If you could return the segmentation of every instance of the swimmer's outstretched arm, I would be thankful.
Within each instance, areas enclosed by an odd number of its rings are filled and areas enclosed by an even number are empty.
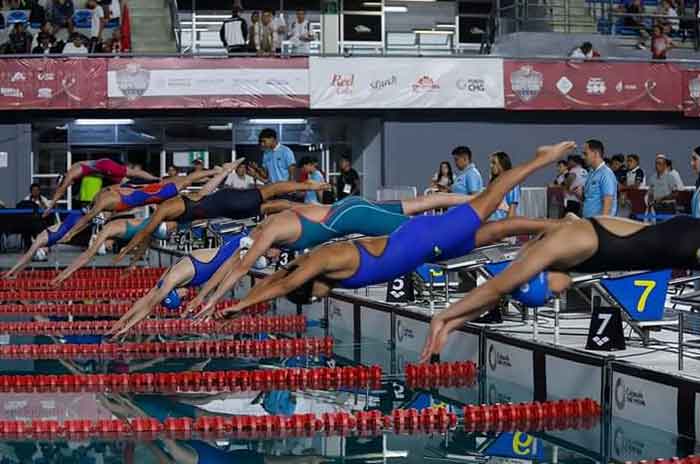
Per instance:
[[[75,224],[71,230],[67,232],[65,236],[58,242],[62,244],[69,243],[73,238],[87,227],[89,226],[92,220],[109,207],[109,196],[112,192],[104,188],[98,195],[89,211]]]
[[[568,230],[564,227],[554,231],[549,235],[533,244],[512,262],[503,272],[467,293],[463,298],[432,318],[430,329],[420,360],[425,363],[433,354],[439,354],[443,349],[450,331],[454,330],[461,325],[464,321],[477,319],[481,312],[495,304],[501,297],[510,293],[531,279],[554,263],[563,259],[575,257],[581,252],[577,248],[577,242],[570,239]]]
[[[258,188],[259,189],[264,202],[274,197],[288,194],[299,191],[318,191],[329,190],[331,189],[331,185],[327,183],[323,183],[312,181],[300,182],[287,181],[281,182],[267,184]]]
[[[231,163],[227,163],[222,166],[220,171],[209,180],[197,193],[193,195],[193,199],[199,199],[210,194],[225,180],[228,175],[236,169],[239,164],[243,162],[246,158],[241,158]]]
[[[130,178],[138,178],[150,181],[159,181],[160,178],[149,173],[139,168],[131,168],[127,167],[126,176]]]
[[[44,229],[36,238],[29,249],[10,270],[3,275],[3,278],[14,278],[16,274],[25,268],[31,260],[35,253],[41,248],[46,246],[48,242],[48,232]]]
[[[101,246],[108,240],[119,235],[124,232],[126,220],[118,220],[105,225],[97,236],[91,246],[78,257],[65,269],[56,277],[51,282],[52,287],[60,284],[70,277],[73,273],[84,266],[89,263],[92,258],[97,254]]]
[[[70,185],[82,177],[82,169],[79,162],[70,167],[68,171],[65,175],[61,183],[56,190],[48,206],[42,215],[45,219],[51,212],[58,200],[60,200],[65,194]]]
[[[189,315],[204,303],[207,296],[216,290],[220,283],[227,276],[230,271],[230,264],[240,260],[240,250],[237,250],[234,254],[223,263],[199,291],[196,297],[191,300],[182,316],[185,317]],[[205,314],[204,307],[194,318],[200,318],[209,316],[212,314]]]
[[[419,196],[415,198],[405,199],[401,200],[404,214],[409,215],[414,215],[437,209],[461,205],[470,201],[476,197],[476,195],[467,195],[444,193],[437,193],[435,194]]]

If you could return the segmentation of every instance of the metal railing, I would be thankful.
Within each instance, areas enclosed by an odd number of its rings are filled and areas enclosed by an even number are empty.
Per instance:
[[[685,334],[700,335],[700,315],[683,311],[679,311],[678,328],[678,370],[682,371],[684,368],[684,352],[686,348],[700,349],[700,340],[696,339],[691,341],[686,341]]]
[[[182,53],[182,44],[180,35],[178,31],[180,31],[181,27],[179,11],[177,0],[169,0],[169,7],[171,22],[171,28],[172,36],[175,41],[176,45],[176,49],[178,53]]]

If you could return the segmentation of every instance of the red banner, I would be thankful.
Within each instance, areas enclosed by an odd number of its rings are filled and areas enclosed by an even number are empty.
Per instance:
[[[106,82],[107,60],[100,58],[73,58],[69,59],[59,58],[15,59],[10,58],[0,60],[0,109],[61,109],[106,108],[107,87]]]
[[[109,108],[305,108],[309,108],[309,97],[308,58],[281,59],[277,58],[208,59],[204,58],[181,59],[177,58],[113,60],[109,60],[108,81]]]
[[[638,111],[681,111],[683,71],[673,64],[659,63],[617,63],[573,60],[558,62],[543,62],[519,60],[504,60],[504,80],[506,109],[513,110],[615,110]]]
[[[683,95],[683,111],[685,116],[692,117],[700,117],[700,70],[687,70],[684,72]]]

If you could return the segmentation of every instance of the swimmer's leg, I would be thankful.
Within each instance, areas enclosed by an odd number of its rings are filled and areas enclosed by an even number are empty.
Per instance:
[[[3,278],[12,278],[28,265],[34,255],[40,248],[45,247],[48,243],[48,234],[47,230],[43,230],[36,238],[29,249],[8,272],[3,275]]]
[[[447,208],[466,203],[476,197],[472,195],[466,195],[443,193],[438,193],[436,194],[419,196],[415,198],[401,200],[404,214],[409,215],[414,215],[429,211],[436,209]]]
[[[506,238],[518,235],[534,235],[546,232],[551,231],[562,224],[562,220],[533,219],[520,217],[499,221],[495,221],[486,223],[477,231],[475,241],[476,248],[492,244]]]
[[[113,207],[114,197],[117,196],[116,201],[118,201],[118,194],[110,190],[103,190],[96,197],[90,210],[75,224],[71,230],[66,233],[64,237],[58,241],[63,244],[68,243],[78,234],[90,225],[91,221],[104,211]]]
[[[259,189],[264,202],[274,197],[288,194],[299,191],[317,191],[324,190],[328,187],[327,184],[312,182],[306,182],[302,183],[298,182],[279,182],[270,184],[259,187]]]
[[[56,190],[47,208],[41,217],[47,217],[57,202],[59,200],[64,196],[70,185],[71,185],[82,177],[82,167],[81,163],[76,163],[71,166],[65,175],[61,183]]]

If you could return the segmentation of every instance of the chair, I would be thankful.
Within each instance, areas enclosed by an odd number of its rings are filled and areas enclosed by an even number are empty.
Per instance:
[[[76,28],[81,29],[91,29],[92,13],[90,10],[84,9],[74,11],[73,19],[73,23]]]

